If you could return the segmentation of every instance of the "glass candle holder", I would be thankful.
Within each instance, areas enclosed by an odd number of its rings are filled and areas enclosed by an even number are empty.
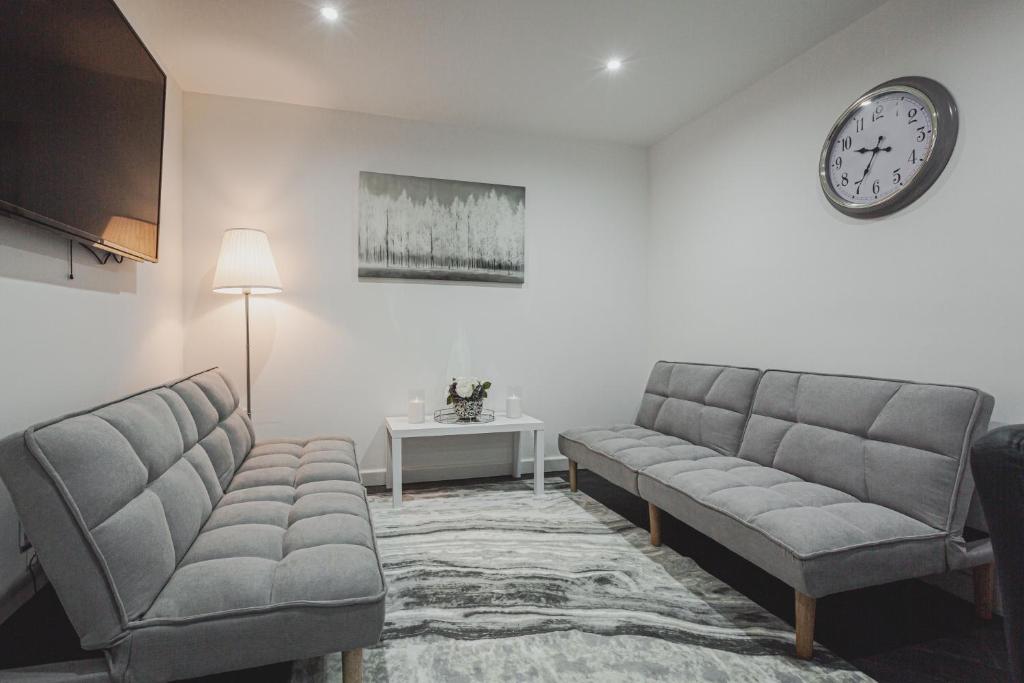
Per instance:
[[[516,419],[522,417],[522,387],[518,386],[509,386],[506,402],[506,418]]]
[[[422,389],[409,390],[408,413],[408,422],[411,424],[419,424],[424,422],[425,418],[425,391]]]

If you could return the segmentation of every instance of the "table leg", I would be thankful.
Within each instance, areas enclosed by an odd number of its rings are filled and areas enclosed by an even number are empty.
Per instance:
[[[393,438],[391,448],[392,478],[393,508],[398,508],[401,506],[402,496],[402,439],[398,438]]]
[[[386,436],[387,454],[386,462],[385,485],[387,490],[392,490],[392,476],[390,464],[390,460],[393,449],[393,438],[391,432],[387,431]]]
[[[534,475],[535,481],[534,485],[535,491],[535,495],[542,496],[544,489],[544,468],[545,453],[544,430],[540,429],[535,431],[534,438]]]
[[[513,435],[514,439],[513,444],[513,477],[517,479],[521,478],[521,460],[522,432],[514,432]]]

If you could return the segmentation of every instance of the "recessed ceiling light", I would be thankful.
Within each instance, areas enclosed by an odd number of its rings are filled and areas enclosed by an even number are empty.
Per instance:
[[[330,6],[325,6],[320,9],[320,13],[324,19],[333,22],[338,20],[340,15],[338,10],[334,7]]]
[[[619,71],[622,66],[622,61],[616,58],[612,58],[607,61],[605,65],[607,71],[614,72]]]

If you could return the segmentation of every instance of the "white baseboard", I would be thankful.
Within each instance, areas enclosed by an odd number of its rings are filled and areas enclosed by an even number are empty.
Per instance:
[[[403,483],[441,481],[511,475],[509,462],[481,462],[479,463],[460,463],[456,464],[438,463],[403,466]],[[361,469],[362,482],[366,486],[381,486],[387,483],[387,468]],[[561,455],[545,457],[545,473],[561,472],[568,470],[568,459]],[[524,459],[521,464],[523,474],[533,473],[533,459]]]

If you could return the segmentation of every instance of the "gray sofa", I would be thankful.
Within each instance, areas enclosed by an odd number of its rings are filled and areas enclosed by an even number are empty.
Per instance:
[[[343,437],[255,442],[252,424],[239,407],[239,395],[220,372],[212,370],[93,409],[39,425],[0,441],[0,472],[42,564],[85,648],[105,650],[110,679],[117,681],[165,681],[342,651],[346,683],[359,680],[362,647],[377,643],[383,626],[385,585],[352,441]]]
[[[577,465],[582,465],[649,502],[652,543],[660,544],[660,511],[665,511],[792,586],[796,593],[796,653],[804,659],[812,655],[815,599],[837,592],[958,569],[974,568],[979,615],[991,614],[991,549],[988,539],[967,543],[963,534],[974,487],[967,461],[971,442],[986,431],[993,404],[992,396],[971,388],[847,376],[660,362],[653,369],[634,425],[570,429],[559,436],[560,451],[570,460],[571,487],[575,490]]]

